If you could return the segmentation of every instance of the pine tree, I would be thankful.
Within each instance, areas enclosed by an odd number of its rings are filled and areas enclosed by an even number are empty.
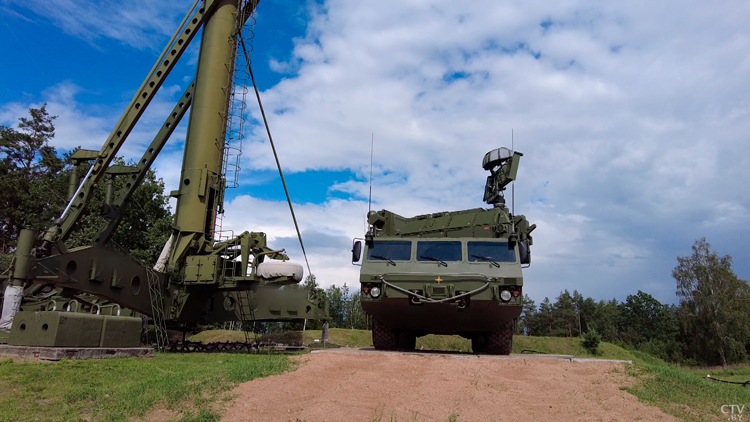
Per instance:
[[[29,109],[30,118],[22,117],[17,129],[0,125],[0,210],[0,254],[9,254],[15,247],[20,230],[26,226],[40,231],[45,228],[53,218],[59,216],[65,203],[67,178],[63,171],[65,164],[64,160],[57,156],[55,149],[48,144],[55,134],[53,122],[56,117],[48,114],[45,103],[40,109]]]

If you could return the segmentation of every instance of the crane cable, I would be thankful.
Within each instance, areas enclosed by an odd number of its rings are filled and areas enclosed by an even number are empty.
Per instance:
[[[308,270],[308,274],[312,275],[308,259],[305,250],[301,235],[288,190],[280,163],[267,120],[252,70],[250,59],[243,39],[241,39],[242,48],[247,64],[248,69],[259,106],[274,156],[284,189],[296,230],[302,251]]]

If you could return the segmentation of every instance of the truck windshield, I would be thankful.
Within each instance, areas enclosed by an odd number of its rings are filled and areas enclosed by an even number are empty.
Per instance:
[[[368,247],[367,260],[379,260],[408,261],[411,259],[411,241],[375,241],[370,245]]]
[[[469,262],[515,262],[516,258],[515,249],[509,249],[508,242],[468,242],[468,256]]]
[[[417,245],[417,261],[462,261],[461,242],[453,241],[420,241]]]

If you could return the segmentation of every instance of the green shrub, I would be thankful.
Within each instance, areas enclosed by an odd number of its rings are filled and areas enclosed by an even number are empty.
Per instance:
[[[638,345],[637,349],[659,358],[665,361],[673,363],[680,363],[684,358],[681,349],[681,345],[676,341],[672,339],[665,340],[653,339]]]
[[[613,340],[611,343],[617,346],[626,350],[632,350],[635,348],[634,347],[630,345],[619,339],[615,339],[617,340]]]
[[[691,358],[686,358],[688,359],[684,359],[680,362],[680,366],[685,367],[697,367],[700,365],[699,364],[695,359]]]
[[[602,339],[601,335],[593,328],[589,328],[589,329],[583,336],[582,345],[587,351],[593,355],[599,355],[599,345]]]

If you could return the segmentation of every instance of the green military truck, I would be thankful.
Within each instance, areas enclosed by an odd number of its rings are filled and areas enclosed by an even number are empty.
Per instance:
[[[371,211],[368,216],[369,228],[364,239],[355,239],[352,251],[353,264],[361,266],[360,278],[362,307],[372,318],[373,347],[382,350],[414,350],[417,337],[429,334],[455,334],[471,339],[474,353],[507,354],[511,352],[515,319],[521,314],[523,302],[523,282],[522,269],[530,264],[531,233],[537,225],[530,225],[523,215],[513,215],[505,205],[504,190],[515,179],[521,153],[500,147],[485,154],[482,167],[490,172],[485,189],[484,201],[493,207],[424,215],[406,218],[389,211]]]

